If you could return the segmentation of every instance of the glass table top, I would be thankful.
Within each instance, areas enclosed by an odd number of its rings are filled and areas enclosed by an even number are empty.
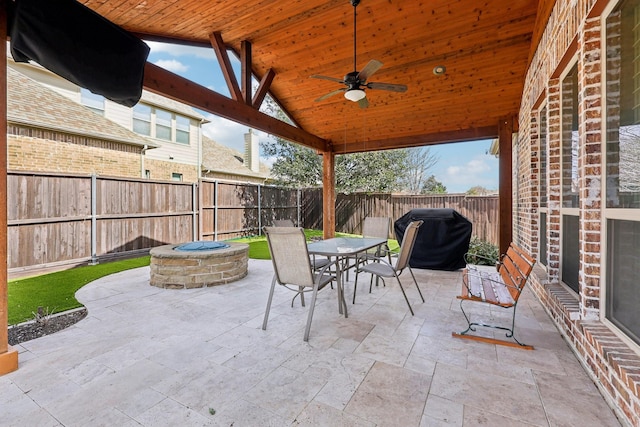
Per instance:
[[[309,253],[314,254],[333,256],[342,255],[353,255],[386,243],[388,239],[376,238],[348,237],[337,237],[333,238],[314,242],[308,244],[308,249]]]

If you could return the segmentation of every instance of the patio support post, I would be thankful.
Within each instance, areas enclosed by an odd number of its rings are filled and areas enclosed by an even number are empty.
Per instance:
[[[7,21],[6,0],[0,0],[0,36],[3,41],[0,45],[0,229],[4,230],[0,235],[0,376],[18,369],[18,351],[8,345],[8,271],[7,262],[8,258],[7,233],[8,229],[7,214],[7,105],[7,64],[6,59]]]
[[[331,238],[335,236],[335,227],[336,223],[335,218],[335,154],[331,151],[325,151],[322,153],[323,157],[323,237],[326,239]]]
[[[498,130],[499,144],[499,249],[501,254],[505,254],[512,239],[512,205],[513,199],[512,188],[512,137],[515,117],[512,116],[499,120]]]

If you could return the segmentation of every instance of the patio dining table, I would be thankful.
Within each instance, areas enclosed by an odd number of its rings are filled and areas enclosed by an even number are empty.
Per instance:
[[[360,253],[387,243],[387,239],[379,238],[347,237],[337,237],[308,243],[308,254],[325,256],[330,259],[335,258],[337,267],[336,278],[338,295],[339,313],[344,314],[345,318],[348,317],[347,308],[344,298],[344,290],[342,278],[343,271],[351,267],[348,263],[348,259],[355,256]]]

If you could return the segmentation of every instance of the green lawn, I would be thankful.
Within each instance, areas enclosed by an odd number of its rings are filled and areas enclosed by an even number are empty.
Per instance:
[[[61,312],[83,306],[75,298],[75,292],[83,286],[90,282],[107,275],[126,270],[149,265],[150,256],[137,258],[111,262],[90,266],[84,266],[34,277],[12,280],[8,282],[8,324],[11,325],[34,319],[39,307],[43,307],[45,314],[51,314]],[[265,235],[232,240],[249,244],[249,257],[253,259],[271,259]],[[313,237],[322,238],[322,230],[304,230],[308,241]],[[389,246],[391,250],[397,249],[399,244],[394,240],[389,240]],[[349,236],[351,235],[337,232],[337,236]]]
[[[8,324],[11,325],[33,319],[38,307],[43,307],[45,313],[50,314],[65,311],[83,306],[75,298],[75,292],[86,284],[99,278],[117,272],[149,265],[150,257],[146,256],[140,258],[130,259],[89,266],[82,266],[67,270],[31,277],[8,281]]]

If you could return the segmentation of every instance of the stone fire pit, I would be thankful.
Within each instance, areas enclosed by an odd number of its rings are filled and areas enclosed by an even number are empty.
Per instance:
[[[247,275],[248,257],[248,245],[243,243],[225,242],[223,247],[213,249],[175,250],[180,246],[201,246],[205,247],[218,242],[194,242],[184,245],[166,245],[157,247],[150,250],[150,284],[157,287],[174,289],[199,288],[229,283],[241,279]]]

